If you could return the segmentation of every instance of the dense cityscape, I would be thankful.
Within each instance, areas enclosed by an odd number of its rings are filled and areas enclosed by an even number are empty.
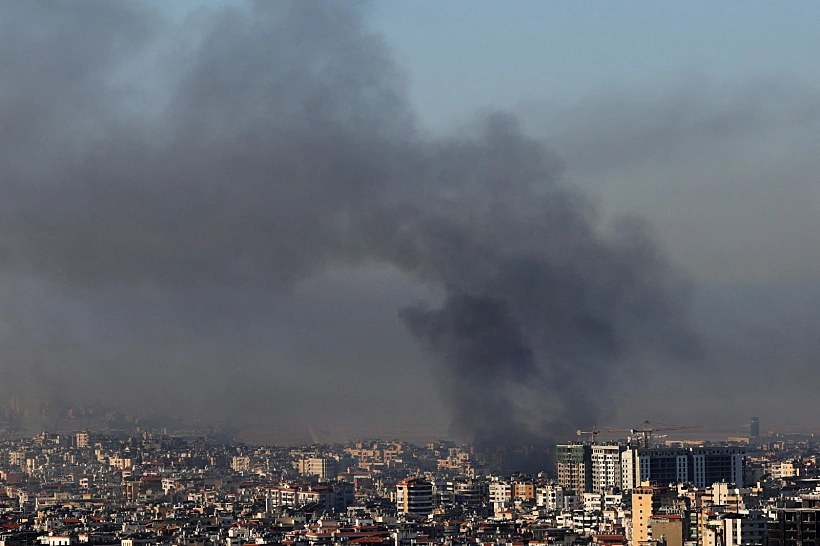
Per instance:
[[[815,57],[820,2],[571,2],[472,0],[409,2],[331,0],[0,0],[0,379],[0,546],[820,546],[820,408],[811,403],[820,388],[820,221],[820,153],[820,65]]]
[[[516,546],[560,544],[707,546],[814,544],[820,520],[820,438],[796,434],[761,436],[757,417],[752,419],[748,435],[719,441],[677,440],[653,433],[646,425],[621,441],[599,441],[610,429],[593,429],[590,440],[560,444],[544,453],[542,469],[535,473],[503,471],[505,450],[488,450],[444,440],[417,445],[395,440],[364,440],[333,445],[256,446],[158,430],[43,432],[33,437],[13,438],[7,434],[0,447],[2,527],[2,546],[73,546],[77,544],[135,546],[242,546],[248,544],[307,546],[334,544],[399,546],[472,544]]]

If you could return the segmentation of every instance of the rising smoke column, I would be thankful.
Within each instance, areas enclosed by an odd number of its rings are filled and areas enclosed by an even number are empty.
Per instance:
[[[490,441],[549,433],[596,421],[598,402],[611,395],[610,382],[650,357],[673,363],[689,357],[696,343],[687,322],[686,287],[639,220],[628,220],[604,232],[588,199],[560,180],[560,166],[542,144],[525,136],[511,116],[497,113],[478,120],[471,131],[438,140],[418,132],[402,78],[380,38],[366,31],[359,10],[345,3],[263,2],[195,14],[177,26],[135,4],[31,3],[4,4],[0,40],[4,53],[4,76],[0,85],[0,119],[5,129],[0,160],[0,257],[8,279],[35,279],[65,293],[135,300],[149,286],[194,322],[213,320],[229,306],[241,330],[266,312],[252,305],[255,296],[284,291],[325,270],[384,262],[443,292],[443,302],[409,304],[399,312],[410,333],[431,352],[458,433]],[[218,375],[221,365],[202,357],[198,373]],[[206,336],[188,325],[178,328],[188,344]],[[88,346],[98,340],[107,325],[89,326]]]
[[[618,374],[637,374],[647,358],[662,362],[691,362],[698,354],[698,343],[687,323],[687,285],[669,264],[640,219],[622,219],[606,232],[600,230],[592,207],[582,194],[561,183],[554,159],[537,143],[523,136],[512,118],[497,114],[484,121],[472,136],[443,146],[425,164],[432,180],[451,180],[456,172],[464,193],[444,191],[422,209],[390,216],[398,226],[395,231],[380,229],[377,233],[388,233],[383,247],[397,249],[387,259],[415,274],[444,286],[446,297],[440,307],[410,306],[400,312],[411,332],[440,360],[457,429],[491,441],[568,433],[568,425],[597,422],[599,405],[610,401]]]

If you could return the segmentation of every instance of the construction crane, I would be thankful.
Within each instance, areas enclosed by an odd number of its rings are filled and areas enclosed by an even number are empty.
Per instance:
[[[591,442],[595,443],[597,435],[601,433],[612,433],[631,432],[631,429],[622,429],[602,428],[598,428],[593,426],[591,430],[587,431],[577,430],[577,435],[580,436],[585,434],[589,434],[591,438]]]
[[[649,421],[645,421],[640,429],[631,429],[631,434],[642,434],[642,444],[644,448],[648,448],[649,444],[649,440],[653,432],[670,431],[694,429],[702,428],[702,425],[689,425],[671,426],[659,428],[650,428],[650,424]]]

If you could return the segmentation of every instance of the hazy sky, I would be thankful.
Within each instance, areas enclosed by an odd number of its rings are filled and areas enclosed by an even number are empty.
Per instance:
[[[550,146],[565,159],[567,176],[589,189],[605,212],[639,213],[651,219],[675,257],[691,273],[712,283],[787,281],[802,282],[818,278],[818,238],[814,236],[820,202],[815,181],[818,164],[813,152],[819,112],[820,66],[816,58],[818,43],[813,23],[820,15],[820,6],[813,2],[793,2],[783,5],[760,2],[706,4],[695,2],[505,2],[467,1],[373,3],[369,19],[383,34],[408,75],[410,96],[424,125],[434,131],[447,131],[469,119],[477,111],[500,108],[519,113],[531,132],[546,137]]]
[[[525,0],[512,4],[486,0],[444,2],[373,2],[368,20],[383,33],[410,79],[410,94],[427,126],[446,130],[483,107],[513,109],[529,101],[572,105],[597,91],[624,90],[643,92],[695,73],[732,85],[761,78],[798,78],[806,84],[820,84],[820,70],[815,55],[817,44],[814,22],[820,14],[820,6],[813,2],[792,2],[779,6],[763,1],[710,5],[694,2],[544,2]]]
[[[806,402],[819,387],[820,265],[818,156],[820,69],[816,60],[817,3],[565,2],[442,2],[120,2],[31,2],[0,5],[0,120],[5,128],[0,144],[0,336],[4,344],[4,394],[71,407],[90,399],[246,426],[269,439],[307,439],[309,427],[332,436],[447,431],[461,437],[508,440],[504,435],[558,435],[591,424],[636,426],[644,420],[738,427],[756,413],[767,423],[812,423],[820,414]]]

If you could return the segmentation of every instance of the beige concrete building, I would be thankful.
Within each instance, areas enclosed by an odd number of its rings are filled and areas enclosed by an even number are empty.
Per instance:
[[[675,506],[677,497],[677,492],[666,487],[650,486],[647,482],[643,482],[640,486],[633,489],[632,494],[632,524],[631,529],[632,545],[637,546],[648,541],[652,538],[650,523],[652,516],[659,513],[660,508],[666,506]]]
[[[642,486],[633,489],[632,496],[632,529],[631,536],[633,545],[637,546],[649,539],[649,521],[653,512],[653,498],[655,488],[650,486]]]
[[[683,546],[686,535],[686,521],[679,515],[654,515],[650,518],[649,527],[653,540],[657,540],[666,544],[666,546]]]
[[[556,454],[558,481],[559,485],[571,490],[580,498],[584,493],[592,491],[592,475],[591,446],[583,444],[556,445]]]
[[[310,475],[316,476],[321,480],[327,480],[335,478],[337,473],[337,459],[330,457],[313,457],[300,461],[299,467],[300,473]]]
[[[433,512],[433,488],[431,483],[418,478],[408,478],[398,483],[396,487],[396,491],[397,511],[401,513],[408,513],[420,515],[427,515]]]
[[[249,471],[251,466],[251,459],[247,456],[234,456],[232,459],[231,466],[234,471],[238,472]]]

